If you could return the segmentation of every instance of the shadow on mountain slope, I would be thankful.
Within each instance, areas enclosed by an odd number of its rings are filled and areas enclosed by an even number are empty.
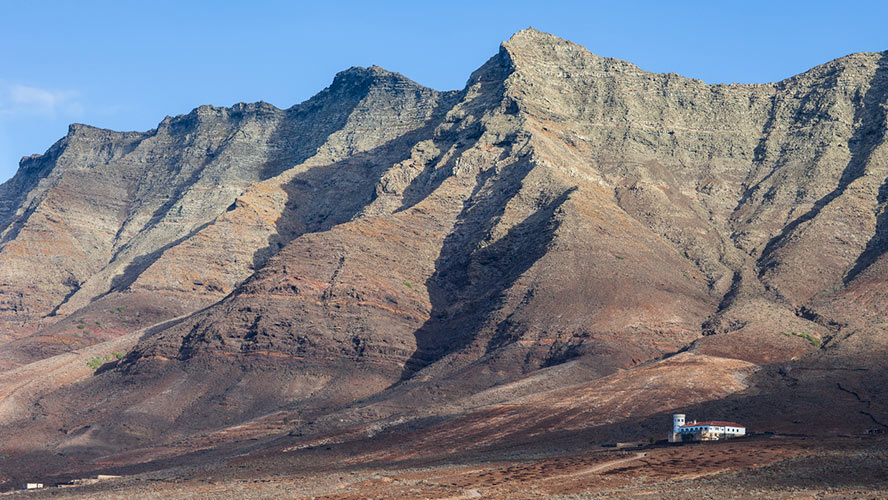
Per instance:
[[[879,191],[877,201],[882,207],[877,219],[876,227],[873,235],[851,269],[844,278],[844,282],[847,284],[879,258],[888,248],[888,194],[888,178],[886,178]],[[888,50],[882,54],[879,64],[879,68],[865,99],[865,104],[869,98],[873,108],[872,112],[875,116],[872,120],[876,129],[868,132],[879,137],[873,138],[867,148],[866,155],[870,155],[875,147],[884,140],[888,123],[888,69]],[[855,145],[860,148],[860,139]],[[877,80],[881,76],[877,89]],[[871,97],[871,93],[876,94]]]
[[[334,226],[347,222],[355,217],[377,197],[376,187],[383,174],[394,165],[411,157],[413,147],[419,142],[427,138],[441,122],[443,116],[454,104],[453,95],[441,93],[428,118],[412,129],[373,148],[326,165],[312,167],[298,174],[282,186],[287,196],[285,207],[277,221],[275,234],[269,237],[267,246],[255,251],[253,259],[253,269],[259,269],[274,255],[288,243],[302,234],[328,230]],[[292,135],[293,131],[283,128],[274,134],[274,140],[285,141]],[[356,105],[368,94],[369,86],[361,96],[356,98]],[[349,120],[347,115],[339,129]]]
[[[332,115],[337,118],[330,120],[311,120],[314,104],[310,101],[281,112],[285,115],[280,119],[270,137],[269,142],[278,146],[270,148],[268,155],[256,165],[259,182],[280,174],[284,169],[303,162],[317,151],[330,135],[344,127],[349,115],[369,90],[369,86],[360,93],[339,103],[342,108]],[[216,221],[218,214],[213,219],[197,227],[184,236],[150,253],[137,257],[118,275],[113,279],[110,291],[123,290],[132,284],[141,274],[162,257],[165,251],[186,241]],[[203,165],[196,169],[185,184],[180,186],[178,195],[157,209],[146,227],[153,225],[164,219],[180,200],[183,193],[200,180],[208,167],[224,150],[227,143],[217,148]],[[294,137],[299,138],[300,144],[290,145]]]
[[[837,187],[813,204],[812,208],[785,226],[780,232],[767,243],[758,260],[761,275],[776,263],[771,258],[776,250],[786,242],[788,237],[801,225],[817,217],[824,207],[843,194],[850,184],[865,174],[867,165],[875,149],[882,141],[885,135],[886,123],[886,109],[883,104],[888,91],[885,86],[888,75],[888,52],[882,54],[870,85],[863,98],[861,105],[855,112],[853,123],[859,123],[848,143],[850,159],[840,178]],[[852,270],[846,278],[846,282],[862,270],[862,265],[872,258],[870,246],[880,246],[881,238],[877,229],[874,239]]]
[[[509,202],[521,189],[523,180],[533,167],[533,163],[525,159],[509,167],[507,177],[494,179],[494,168],[479,174],[474,192],[466,201],[452,233],[446,238],[435,264],[435,273],[426,281],[432,307],[429,319],[415,333],[417,349],[405,364],[401,379],[406,380],[419,370],[472,343],[485,319],[502,304],[503,295],[519,277],[544,255],[559,224],[553,219],[556,212],[576,188],[571,188],[545,204],[521,222],[510,228],[507,234],[491,245],[483,246],[484,242],[503,214]],[[495,193],[478,196],[482,190]]]

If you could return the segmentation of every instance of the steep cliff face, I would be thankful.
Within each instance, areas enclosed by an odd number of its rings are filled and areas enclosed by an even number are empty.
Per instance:
[[[437,408],[441,400],[456,401],[572,360],[560,376],[575,383],[594,380],[636,367],[687,349],[717,369],[783,366],[795,362],[826,371],[840,360],[874,368],[885,351],[885,188],[888,175],[888,53],[848,55],[776,84],[709,85],[672,74],[650,74],[627,62],[602,58],[552,35],[526,29],[512,37],[458,92],[436,92],[376,67],[345,70],[317,97],[284,111],[262,103],[223,108],[201,107],[145,133],[116,133],[77,125],[44,155],[25,159],[16,177],[0,187],[0,332],[0,360],[6,368],[175,318],[143,335],[126,356],[78,385],[50,394],[40,403],[47,425],[70,429],[85,422],[83,415],[56,415],[76,397],[89,416],[93,439],[130,443],[163,433],[171,440],[288,408],[323,415],[363,400],[350,415],[357,419],[382,418],[401,408]],[[762,375],[751,390],[779,402],[786,377]],[[684,404],[664,392],[644,412]],[[877,395],[876,380],[843,379]]]

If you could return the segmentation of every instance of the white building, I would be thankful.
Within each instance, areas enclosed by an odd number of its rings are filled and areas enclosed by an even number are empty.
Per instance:
[[[696,441],[715,440],[726,439],[744,436],[746,433],[746,427],[733,422],[722,421],[686,422],[684,414],[674,414],[672,431],[669,436],[669,442]]]

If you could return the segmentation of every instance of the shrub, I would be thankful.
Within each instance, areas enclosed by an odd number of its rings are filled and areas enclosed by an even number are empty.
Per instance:
[[[790,336],[794,336],[802,338],[808,341],[812,346],[817,347],[821,345],[821,341],[818,339],[807,333],[799,333],[794,331],[792,332],[781,332],[781,334],[788,337]]]
[[[413,286],[411,282],[405,280],[402,284],[408,288],[413,289]]]
[[[87,362],[87,366],[89,366],[92,370],[96,370],[104,364],[103,361],[102,357],[95,356],[97,357],[95,357],[90,358]]]

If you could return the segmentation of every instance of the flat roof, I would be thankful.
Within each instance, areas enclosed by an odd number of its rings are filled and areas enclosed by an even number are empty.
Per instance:
[[[705,425],[712,426],[725,426],[745,428],[745,426],[733,422],[721,421],[705,421],[703,422],[698,422],[691,424],[686,424],[679,427],[692,427]]]

